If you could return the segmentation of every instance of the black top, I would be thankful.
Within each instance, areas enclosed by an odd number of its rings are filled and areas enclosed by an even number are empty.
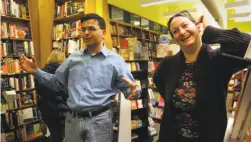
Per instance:
[[[66,112],[68,111],[68,107],[66,103],[67,97],[68,99],[68,95],[67,93],[63,91],[57,92],[46,87],[39,83],[38,80],[35,80],[35,87],[39,97],[38,101],[38,105],[42,113],[45,113],[51,115],[52,117],[56,117],[61,119],[63,123],[64,119],[65,121]],[[49,63],[51,64],[46,64],[44,68],[42,70],[49,73],[54,74],[57,69],[60,65],[61,64],[55,63]]]
[[[202,40],[203,43],[197,58],[195,75],[196,87],[195,106],[196,108],[195,115],[199,128],[199,141],[204,142],[221,142],[223,141],[227,124],[227,118],[225,101],[228,87],[228,83],[231,78],[232,74],[248,66],[247,62],[242,61],[224,56],[220,53],[225,53],[241,57],[243,57],[245,53],[251,38],[249,34],[242,33],[236,29],[224,30],[208,26],[203,33]],[[175,115],[175,107],[173,107],[172,99],[175,89],[179,83],[183,73],[185,70],[185,57],[182,51],[173,56],[165,57],[160,63],[153,76],[153,80],[161,95],[165,100],[165,106],[162,118],[159,137],[159,142],[176,142],[177,138],[177,134],[174,128],[172,119]],[[218,49],[214,50],[207,44],[214,44],[219,43],[221,47]]]
[[[193,63],[186,63],[185,66],[185,70],[182,74],[182,76],[180,79],[180,81],[175,89],[172,100],[173,102],[174,109],[175,109],[173,117],[173,125],[175,129],[176,129],[178,134],[184,137],[192,138],[199,137],[199,126],[198,126],[195,114],[196,112],[196,108],[195,104],[196,102],[195,98],[196,94],[196,80],[195,82],[196,74],[196,64],[195,62]]]

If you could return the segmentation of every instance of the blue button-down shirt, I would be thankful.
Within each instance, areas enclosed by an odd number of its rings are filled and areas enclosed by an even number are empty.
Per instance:
[[[64,89],[68,91],[69,95],[67,102],[69,108],[76,111],[87,110],[92,108],[97,107],[103,106],[109,104],[114,96],[119,92],[119,90],[123,92],[126,98],[130,95],[130,87],[120,78],[124,77],[131,80],[131,81],[135,81],[127,65],[123,59],[117,54],[109,50],[104,46],[100,51],[100,52],[95,55],[90,54],[87,49],[82,50],[72,53],[62,64],[57,70],[54,75],[45,72],[39,69],[36,72],[36,76],[39,81],[40,82],[50,88],[56,90]],[[138,94],[140,94],[140,88],[138,88]]]

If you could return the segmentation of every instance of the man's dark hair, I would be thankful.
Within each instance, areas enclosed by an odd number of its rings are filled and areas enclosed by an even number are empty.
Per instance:
[[[100,16],[94,13],[88,13],[90,14],[85,14],[85,15],[81,17],[81,22],[86,21],[90,19],[94,19],[97,20],[99,25],[102,30],[105,30],[106,28],[106,24],[104,19]]]
[[[172,16],[169,20],[167,24],[169,33],[170,33],[172,37],[173,37],[170,27],[170,25],[173,19],[177,17],[181,17],[179,16],[184,17],[186,17],[192,21],[192,22],[196,24],[196,21],[187,10],[183,10],[179,12]]]

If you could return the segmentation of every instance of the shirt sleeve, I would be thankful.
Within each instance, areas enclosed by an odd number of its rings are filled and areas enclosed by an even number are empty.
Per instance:
[[[122,79],[122,77],[124,77],[132,81],[133,82],[135,82],[135,80],[132,74],[131,75],[131,71],[129,70],[127,65],[123,59],[120,60],[122,60],[122,64],[115,66],[115,71],[117,84],[117,88],[124,94],[125,98],[128,98],[130,95],[130,88]],[[141,96],[141,89],[139,85],[137,85],[137,90],[138,94],[137,98],[140,98]]]
[[[41,84],[53,90],[58,91],[62,91],[62,90],[67,92],[68,80],[69,70],[69,66],[70,60],[68,57],[67,60],[61,64],[59,68],[56,71],[54,75],[41,70],[42,69],[37,69],[36,73],[35,74],[37,81]]]

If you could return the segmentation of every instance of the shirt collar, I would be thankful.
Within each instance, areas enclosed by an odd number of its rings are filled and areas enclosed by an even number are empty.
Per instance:
[[[104,44],[100,51],[95,55],[97,55],[101,53],[102,54],[103,54],[106,58],[108,54],[108,50],[105,44]],[[88,51],[86,47],[83,52],[83,54],[88,53]]]

